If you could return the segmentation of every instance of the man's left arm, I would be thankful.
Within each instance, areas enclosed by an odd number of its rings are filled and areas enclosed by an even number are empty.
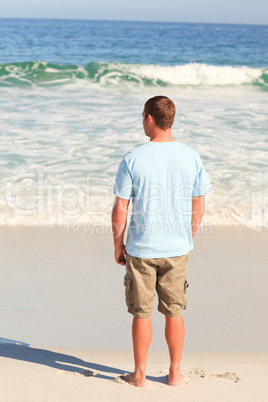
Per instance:
[[[114,242],[115,252],[115,259],[118,264],[122,265],[126,265],[125,252],[126,254],[125,247],[123,240],[127,222],[127,215],[129,203],[129,199],[120,198],[116,196],[113,207],[112,214],[112,225]]]

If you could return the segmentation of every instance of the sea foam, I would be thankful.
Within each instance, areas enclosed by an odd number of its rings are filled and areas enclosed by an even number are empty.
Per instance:
[[[213,86],[228,86],[251,85],[258,85],[264,87],[268,87],[268,70],[264,68],[253,68],[245,66],[219,66],[195,63],[189,63],[184,65],[166,66],[142,64],[104,63],[89,63],[85,66],[67,65],[57,65],[40,61],[41,62],[31,62],[7,64],[0,64],[0,86],[11,86],[38,85],[43,86],[73,83],[77,81],[83,80],[103,86]]]

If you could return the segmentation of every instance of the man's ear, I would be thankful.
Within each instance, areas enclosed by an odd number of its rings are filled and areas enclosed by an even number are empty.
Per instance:
[[[147,120],[147,124],[152,124],[154,122],[154,118],[149,114],[148,113]]]

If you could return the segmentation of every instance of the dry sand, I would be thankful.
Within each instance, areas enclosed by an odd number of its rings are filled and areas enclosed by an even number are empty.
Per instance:
[[[86,234],[67,234],[64,228],[1,227],[0,232],[1,286],[0,299],[0,379],[0,401],[6,402],[13,401],[133,401],[138,398],[142,401],[241,401],[267,401],[268,349],[267,289],[268,277],[267,263],[268,229],[258,233],[243,227],[213,227],[213,233],[196,235],[195,250],[191,252],[188,271],[188,307],[184,314],[186,329],[186,338],[182,364],[183,373],[190,381],[182,387],[169,387],[166,383],[168,356],[164,338],[164,317],[155,310],[152,317],[154,334],[148,360],[148,386],[144,389],[138,389],[118,380],[119,375],[133,369],[131,337],[131,316],[125,311],[123,282],[124,270],[113,261],[112,235],[94,233],[89,239]]]

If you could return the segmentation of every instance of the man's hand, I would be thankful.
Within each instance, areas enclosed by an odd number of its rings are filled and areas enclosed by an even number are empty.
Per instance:
[[[122,247],[116,247],[115,250],[115,259],[118,264],[125,266],[126,264],[126,260],[125,256],[126,252],[125,250],[125,246],[120,246]]]
[[[126,227],[127,219],[127,215],[129,200],[123,199],[116,197],[115,200],[112,213],[112,224],[114,241],[115,253],[115,259],[118,264],[122,265],[126,265],[126,260],[125,255],[126,253],[124,243],[124,234]]]

